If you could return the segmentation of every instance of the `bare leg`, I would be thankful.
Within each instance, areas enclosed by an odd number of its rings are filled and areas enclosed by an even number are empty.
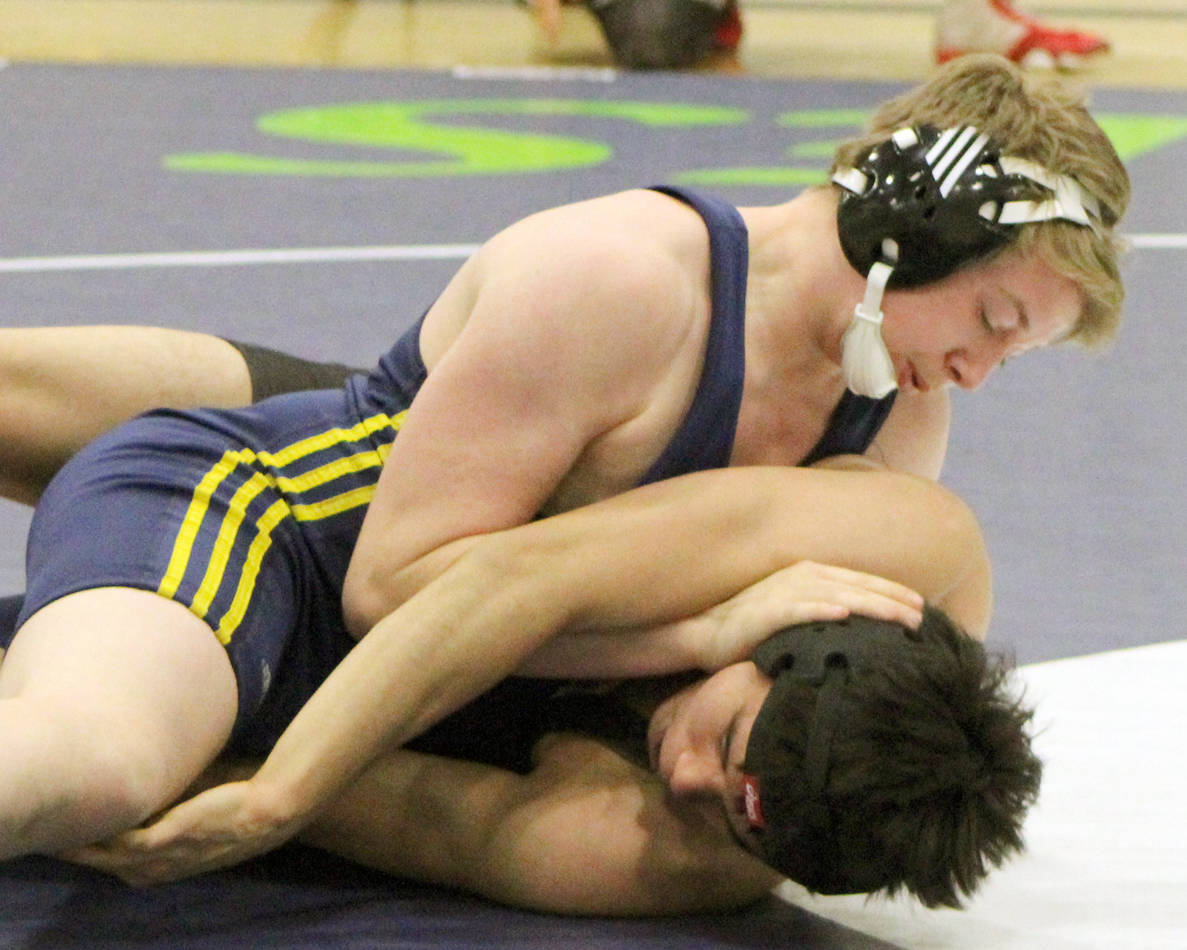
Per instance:
[[[220,751],[230,732],[237,709],[236,683],[227,655],[209,627],[179,604],[149,592],[119,588],[104,588],[71,594],[38,611],[18,632],[0,668],[0,860],[26,853],[50,853],[87,844],[135,826],[178,797]]]
[[[217,337],[185,331],[133,326],[0,329],[0,495],[31,505],[58,468],[82,446],[101,433],[146,410],[159,407],[208,406],[217,407],[247,405],[251,400],[251,387],[246,365],[236,349]]]

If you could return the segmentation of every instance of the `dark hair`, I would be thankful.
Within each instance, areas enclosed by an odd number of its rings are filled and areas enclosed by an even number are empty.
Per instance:
[[[918,631],[863,618],[800,626],[782,631],[756,651],[755,662],[776,681],[751,734],[744,770],[755,775],[760,844],[768,862],[811,890],[828,893],[907,890],[927,906],[959,907],[963,896],[972,894],[988,871],[1022,848],[1021,821],[1037,796],[1042,766],[1030,747],[1031,712],[1011,688],[1008,662],[989,654],[936,609],[928,608]]]

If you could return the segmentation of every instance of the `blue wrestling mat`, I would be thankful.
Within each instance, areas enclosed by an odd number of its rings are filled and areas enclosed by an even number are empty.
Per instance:
[[[836,948],[840,950],[891,950],[891,945],[774,898],[744,912],[716,916],[630,920],[568,918],[518,911],[467,896],[389,878],[296,845],[238,868],[147,891],[136,891],[101,876],[44,859],[19,861],[0,876],[1,947],[70,950],[255,950],[262,948],[483,948],[487,950],[556,950],[565,946],[590,950],[694,947],[706,950],[733,948]]]
[[[587,72],[386,72],[14,65],[1,69],[0,186],[6,225],[0,237],[0,299],[6,324],[142,323],[171,325],[283,346],[302,355],[367,365],[426,307],[473,246],[516,218],[551,205],[660,181],[695,185],[740,204],[775,203],[822,177],[834,140],[852,133],[870,107],[901,87],[894,85]],[[1104,358],[1052,351],[1013,363],[973,399],[957,394],[946,480],[980,512],[995,562],[998,604],[992,639],[1028,664],[1185,639],[1187,608],[1183,366],[1187,354],[1181,309],[1186,296],[1187,94],[1099,89],[1092,99],[1134,176],[1127,326],[1118,345]],[[584,920],[529,914],[389,879],[295,846],[234,870],[151,891],[134,891],[94,873],[40,858],[0,865],[0,948],[180,950],[191,948],[700,948],[881,948],[923,945],[927,939],[872,915],[827,919],[827,907],[774,900],[737,915],[673,920]],[[1078,835],[1058,837],[1034,881],[1060,880],[1103,907],[1115,899],[1121,869],[1093,878],[1089,862],[1066,859],[1100,844],[1089,821]],[[0,507],[0,594],[21,590],[25,511]],[[985,942],[966,928],[945,946],[1081,948],[1130,944],[1063,934]],[[1109,825],[1119,804],[1140,799],[1131,787],[1100,790]],[[1182,816],[1166,818],[1161,857],[1186,850],[1174,837]],[[1134,729],[1152,728],[1135,706]],[[950,916],[933,925],[951,936]]]

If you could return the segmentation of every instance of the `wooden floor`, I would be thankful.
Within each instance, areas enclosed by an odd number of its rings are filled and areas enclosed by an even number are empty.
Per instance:
[[[567,8],[559,45],[547,47],[527,12],[511,0],[0,0],[0,56],[15,61],[253,65],[301,65],[372,68],[474,66],[519,67],[555,66],[598,67],[611,65],[594,22],[583,8]],[[937,0],[743,0],[746,33],[736,61],[713,63],[709,68],[767,76],[918,79],[932,66],[932,32]],[[1089,84],[1187,89],[1187,0],[1036,0],[1026,8],[1050,21],[1091,29],[1110,38],[1115,49],[1082,74]]]

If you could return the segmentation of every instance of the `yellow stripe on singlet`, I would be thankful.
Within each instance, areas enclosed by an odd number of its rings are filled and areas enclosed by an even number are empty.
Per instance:
[[[236,538],[251,502],[270,486],[275,480],[257,471],[237,490],[230,501],[214,544],[204,577],[190,605],[190,610],[200,618],[204,618],[221,584]]]
[[[207,512],[211,498],[219,486],[241,462],[250,463],[255,457],[255,453],[246,449],[235,452],[226,452],[222,458],[203,478],[195,490],[175,542],[168,568],[158,588],[158,593],[166,597],[173,597],[184,575],[198,532]]]
[[[231,606],[221,619],[215,634],[224,645],[228,644],[247,611],[264,555],[271,546],[271,532],[289,514],[299,521],[320,520],[369,503],[374,494],[375,485],[360,487],[315,504],[301,504],[290,506],[280,499],[273,503],[261,518],[256,521],[257,533],[248,551]]]
[[[271,545],[271,531],[288,515],[289,507],[282,498],[273,503],[256,523],[258,527],[257,534],[250,546],[231,606],[221,619],[215,631],[217,637],[224,646],[230,643],[234,633],[246,614],[264,555]]]
[[[243,449],[227,452],[201,480],[195,490],[175,541],[170,561],[157,591],[164,596],[174,596],[190,565],[193,548],[215,492],[239,466],[257,461],[278,469],[333,445],[355,441],[387,427],[399,431],[407,410],[393,416],[375,415],[348,429],[334,428],[307,438],[274,453]],[[383,465],[391,451],[390,443],[332,462],[295,477],[256,472],[234,493],[219,529],[203,579],[189,608],[198,616],[204,618],[223,581],[238,533],[242,530],[248,505],[265,489],[272,486],[283,493],[299,493],[326,485],[348,474]],[[256,532],[240,575],[231,607],[220,621],[216,633],[225,646],[245,614],[265,552],[270,548],[272,531],[289,513],[299,521],[321,520],[368,503],[374,495],[374,484],[355,488],[316,503],[290,505],[280,498],[254,524]]]

